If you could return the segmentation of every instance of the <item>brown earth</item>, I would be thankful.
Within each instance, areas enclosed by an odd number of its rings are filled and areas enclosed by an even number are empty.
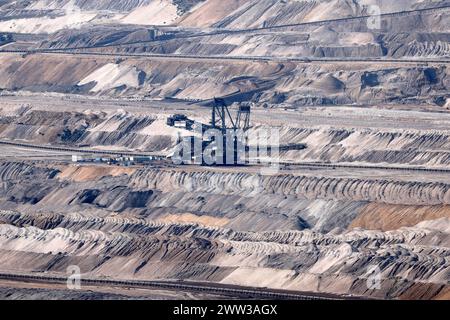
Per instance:
[[[450,206],[446,205],[426,206],[416,206],[398,205],[378,203],[370,203],[361,210],[359,215],[352,222],[349,226],[348,229],[359,228],[373,230],[379,230],[386,231],[399,229],[403,227],[409,227],[414,226],[422,221],[439,219],[446,217],[450,217]]]

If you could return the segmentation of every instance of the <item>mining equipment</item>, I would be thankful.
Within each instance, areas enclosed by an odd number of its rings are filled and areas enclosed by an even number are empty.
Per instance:
[[[250,103],[240,103],[236,119],[233,119],[225,99],[221,98],[214,98],[214,101],[212,109],[211,122],[211,127],[217,129],[224,131],[229,130],[240,130],[247,131],[250,127],[250,121],[251,107]],[[231,127],[227,122],[227,118],[231,125]]]
[[[238,128],[242,128],[242,130],[246,131],[251,128],[250,127],[250,123],[251,105],[248,103],[244,103],[239,106],[238,114],[237,116],[236,125]]]
[[[202,148],[202,157],[201,161],[203,165],[229,165],[233,166],[245,164],[245,152],[247,143],[246,138],[244,133],[250,128],[250,118],[251,108],[250,104],[241,104],[238,110],[237,117],[234,119],[229,109],[225,99],[221,98],[214,98],[211,115],[211,122],[209,128],[220,131],[220,135],[203,135]],[[213,149],[215,161],[213,164],[209,163],[205,163],[204,154],[207,148]],[[210,148],[214,143],[215,147]],[[220,138],[220,142],[215,140]],[[221,144],[222,148],[217,147]],[[200,162],[198,158],[196,163]]]
[[[178,144],[183,151],[190,150],[190,154],[187,157],[191,163],[208,166],[233,166],[245,164],[245,153],[247,149],[247,140],[245,134],[250,128],[250,123],[251,105],[248,103],[241,103],[237,112],[237,116],[234,118],[224,98],[214,98],[211,110],[211,119],[209,124],[202,124],[200,129],[201,137],[193,136],[179,137]],[[184,115],[180,114],[176,114],[167,119],[167,125],[174,127],[181,128],[193,131],[193,122]],[[186,154],[182,157],[186,162]],[[206,153],[210,157],[206,160]],[[215,160],[210,161],[211,158]]]
[[[194,122],[194,121],[189,119],[186,115],[180,114],[175,114],[167,119],[166,124],[169,126],[179,128],[181,129],[192,130]]]

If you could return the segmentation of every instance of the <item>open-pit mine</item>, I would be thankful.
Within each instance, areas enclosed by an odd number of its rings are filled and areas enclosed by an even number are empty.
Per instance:
[[[0,299],[401,299],[450,300],[450,68],[450,1],[420,0],[90,0],[0,0]]]

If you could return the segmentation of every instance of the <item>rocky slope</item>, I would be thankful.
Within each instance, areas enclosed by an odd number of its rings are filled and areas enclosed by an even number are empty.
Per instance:
[[[426,225],[390,232],[367,232],[357,230],[340,235],[323,235],[312,232],[274,232],[257,234],[190,225],[167,225],[117,218],[105,219],[71,216],[58,221],[50,220],[44,229],[34,227],[16,227],[24,218],[28,225],[33,225],[33,221],[18,214],[3,212],[2,217],[14,225],[0,225],[0,235],[2,243],[2,267],[12,267],[20,260],[20,271],[64,271],[67,264],[77,264],[88,274],[150,279],[167,278],[202,280],[234,284],[259,285],[276,288],[331,292],[341,294],[366,295],[382,298],[436,298],[448,291],[449,254],[448,249],[449,234]],[[370,276],[369,269],[373,265],[380,267],[380,287],[376,290],[367,286]]]
[[[203,100],[218,96],[232,95],[233,99],[275,104],[284,103],[292,106],[391,103],[409,103],[445,106],[449,88],[447,64],[443,61],[429,64],[378,64],[346,63],[340,66],[320,63],[279,62],[276,58],[407,59],[426,59],[443,60],[449,57],[449,1],[401,1],[394,4],[383,1],[366,1],[362,3],[343,0],[311,1],[233,1],[220,4],[216,0],[200,1],[181,1],[155,0],[119,2],[115,1],[47,1],[41,0],[2,5],[4,19],[0,21],[0,31],[12,32],[13,41],[1,47],[5,49],[54,49],[81,48],[76,53],[90,52],[125,55],[117,58],[57,55],[0,55],[0,89],[16,91],[43,91],[161,99],[168,98],[191,100]],[[146,53],[202,56],[273,57],[273,62],[174,59],[170,61],[137,59],[126,55]],[[372,28],[366,19],[335,19],[366,15],[369,5],[378,5],[382,13],[417,10],[407,14],[382,16],[379,28]],[[105,74],[116,72],[120,78],[106,84]],[[328,19],[336,20],[323,24],[295,24]],[[174,24],[175,28],[148,26],[156,24]],[[21,15],[30,16],[36,13],[38,17],[18,19]],[[275,29],[258,29],[272,26],[286,26]],[[435,7],[442,9],[423,11],[419,10]],[[36,33],[25,38],[20,33]]]
[[[33,1],[19,1],[0,3],[0,10],[1,14],[0,25],[0,31],[23,33],[53,33],[66,28],[74,29],[93,24],[126,24],[149,25],[168,25],[173,23],[204,0],[148,0],[126,1],[105,0],[99,1],[65,0],[35,0]]]
[[[102,57],[35,55],[26,56],[2,54],[0,58],[0,88],[4,90],[92,94],[160,99],[171,98],[186,100],[206,100],[218,96],[229,96],[230,101],[252,101],[260,103],[295,105],[329,105],[381,103],[413,103],[439,106],[445,110],[445,106],[438,102],[447,98],[450,85],[447,66],[435,63],[428,66],[354,63],[350,65],[346,64],[321,64],[268,62],[209,61],[193,62],[186,60],[163,61],[158,59],[148,59],[130,58],[125,61]],[[120,81],[104,78],[105,71],[116,68],[118,76],[124,76]],[[309,76],[315,74],[314,79]]]
[[[9,110],[5,108],[0,114],[4,116],[0,122],[0,139],[13,141],[74,147],[81,146],[90,146],[95,148],[131,150],[156,153],[167,156],[176,145],[179,132],[165,124],[165,116],[154,114],[137,114],[123,111],[103,112],[95,112],[90,110],[73,112],[58,112],[27,108]],[[281,145],[304,145],[306,149],[281,151],[280,160],[284,162],[321,162],[384,165],[403,165],[445,168],[450,164],[449,141],[449,133],[445,130],[409,130],[349,128],[341,124],[342,128],[332,128],[324,126],[313,127],[294,123],[278,126]],[[255,119],[253,128],[248,131],[250,145],[257,145],[258,141],[251,138],[274,128],[264,124],[257,125],[257,119]],[[196,120],[205,122],[202,116]]]
[[[26,23],[32,27],[36,17],[54,16],[62,17],[66,20],[72,19],[72,23],[62,20],[54,21],[44,20],[55,28],[72,27],[89,22],[102,23],[115,22],[139,24],[170,24],[175,23],[191,27],[210,27],[243,28],[280,25],[324,20],[364,15],[371,11],[369,6],[377,5],[381,13],[386,13],[425,8],[437,7],[448,4],[448,1],[434,1],[404,0],[393,3],[389,1],[367,1],[329,0],[307,1],[241,0],[232,0],[225,2],[214,0],[147,0],[125,1],[104,0],[95,2],[78,0],[33,0],[31,1],[7,1],[0,4],[0,10],[3,14],[4,20],[10,22],[3,27],[9,27],[15,31],[21,32]],[[84,19],[88,13],[89,18]]]
[[[310,229],[325,232],[338,228],[363,225],[370,229],[373,217],[384,214],[392,227],[411,226],[423,220],[440,218],[449,215],[446,206],[450,203],[448,184],[440,182],[399,181],[395,179],[353,179],[341,177],[318,176],[315,172],[302,175],[283,172],[273,176],[261,176],[255,173],[219,172],[204,170],[190,172],[177,169],[140,169],[88,167],[46,168],[11,162],[0,166],[3,186],[1,195],[5,201],[0,207],[45,212],[68,212],[88,210],[101,215],[113,212],[136,215],[164,221],[193,221],[220,226],[227,226],[239,229],[260,231],[285,229],[292,230]],[[393,215],[402,213],[388,211],[401,207],[405,210],[417,210],[416,215],[407,220],[396,221]],[[442,210],[435,214],[430,211],[432,205]],[[384,207],[380,205],[366,205],[370,203],[384,203]],[[429,214],[420,214],[421,210]]]
[[[0,1],[0,51],[0,89],[0,141],[48,146],[151,153],[163,156],[171,154],[180,136],[192,133],[166,126],[166,117],[179,112],[204,123],[209,122],[211,98],[224,97],[234,113],[241,102],[253,102],[249,145],[255,147],[257,135],[272,129],[279,130],[282,162],[278,172],[265,172],[260,165],[226,168],[175,165],[167,160],[147,165],[116,166],[97,163],[71,163],[71,152],[36,148],[0,143],[0,271],[65,273],[69,265],[78,265],[85,275],[130,279],[177,279],[393,299],[449,299],[450,295],[450,132],[450,81],[448,63],[450,55],[450,2],[426,0],[369,0],[361,1],[339,0],[288,1],[266,0],[100,0],[29,0],[25,1]],[[130,298],[131,292],[68,292],[63,287],[50,293],[47,287],[35,288],[0,282],[0,297],[84,299]],[[372,6],[376,4],[383,15],[378,22],[371,19]],[[172,296],[164,291],[138,297],[165,299]],[[316,167],[308,162],[329,163],[329,167]],[[180,292],[177,298],[193,298]]]
[[[121,167],[94,165],[72,165],[34,161],[2,161],[0,168],[0,269],[27,272],[65,272],[68,265],[79,265],[84,273],[97,276],[149,279],[182,279],[373,297],[408,299],[439,299],[448,296],[449,252],[450,187],[444,173],[424,175],[362,173],[341,171],[325,172],[314,170],[285,170],[273,175],[261,175],[259,170],[213,169],[193,167],[177,168]],[[120,146],[120,140],[132,142],[138,132],[161,134],[161,125],[151,129],[157,121],[154,117],[121,112],[45,112],[28,107],[13,110],[5,108],[1,133],[4,138],[17,138],[36,143],[66,144],[72,146],[90,141],[110,146]],[[372,135],[328,129],[310,130],[289,128],[281,134],[286,141],[298,139],[311,145],[311,150],[295,151],[310,155],[322,145],[341,145],[354,153],[361,152],[361,140],[372,144],[363,152],[368,152],[376,145],[390,150],[396,145],[405,151],[404,143],[443,151],[448,138],[432,135],[415,136],[410,132],[393,136],[379,132]],[[376,289],[370,286],[372,268],[378,268]]]

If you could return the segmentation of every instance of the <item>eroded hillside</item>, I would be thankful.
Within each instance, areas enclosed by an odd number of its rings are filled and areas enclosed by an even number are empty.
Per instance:
[[[16,268],[20,260],[20,271],[64,272],[67,265],[79,265],[86,273],[120,278],[205,280],[233,284],[356,295],[370,295],[381,298],[437,298],[447,290],[448,271],[449,211],[445,205],[434,218],[436,222],[419,222],[421,218],[412,220],[407,228],[402,220],[393,231],[345,230],[346,226],[357,226],[371,207],[384,210],[385,220],[393,223],[386,207],[391,200],[375,198],[369,194],[381,188],[376,181],[364,183],[367,191],[359,195],[356,189],[358,182],[345,193],[345,198],[339,199],[325,191],[332,185],[349,185],[349,181],[301,177],[277,176],[259,181],[256,176],[229,173],[222,175],[212,172],[197,172],[143,170],[95,173],[102,168],[90,167],[44,169],[34,165],[5,163],[1,169],[2,182],[23,181],[24,171],[33,182],[27,186],[22,183],[13,194],[2,193],[3,205],[18,211],[1,211],[2,268]],[[417,193],[426,198],[437,198],[436,202],[449,203],[448,186],[440,184],[441,191],[448,194],[439,196],[439,185],[421,185],[415,182]],[[382,290],[368,290],[366,270],[373,265],[382,265]],[[394,187],[394,182],[383,181],[383,189],[391,198],[404,199],[401,189]],[[24,194],[22,198],[13,197],[20,193]],[[412,188],[403,183],[405,189]]]
[[[448,299],[450,290],[450,73],[450,2],[425,0],[377,1],[318,0],[310,1],[244,0],[132,0],[127,1],[35,0],[27,1],[0,1],[0,274],[67,275],[68,266],[77,266],[85,278],[187,281],[194,283],[313,293],[322,297],[397,299]],[[193,164],[180,165],[172,158],[182,139],[202,135],[182,123],[170,120],[174,115],[209,126],[218,126],[212,119],[212,105],[223,100],[232,118],[241,110],[251,110],[245,153],[261,148],[258,138],[269,132],[277,137],[278,154],[256,154],[256,158],[277,164],[267,169],[264,163],[248,161],[245,165],[213,167]],[[57,284],[30,284],[0,279],[0,298],[121,299],[218,298],[213,294],[157,290],[138,291],[87,286],[75,292]]]

